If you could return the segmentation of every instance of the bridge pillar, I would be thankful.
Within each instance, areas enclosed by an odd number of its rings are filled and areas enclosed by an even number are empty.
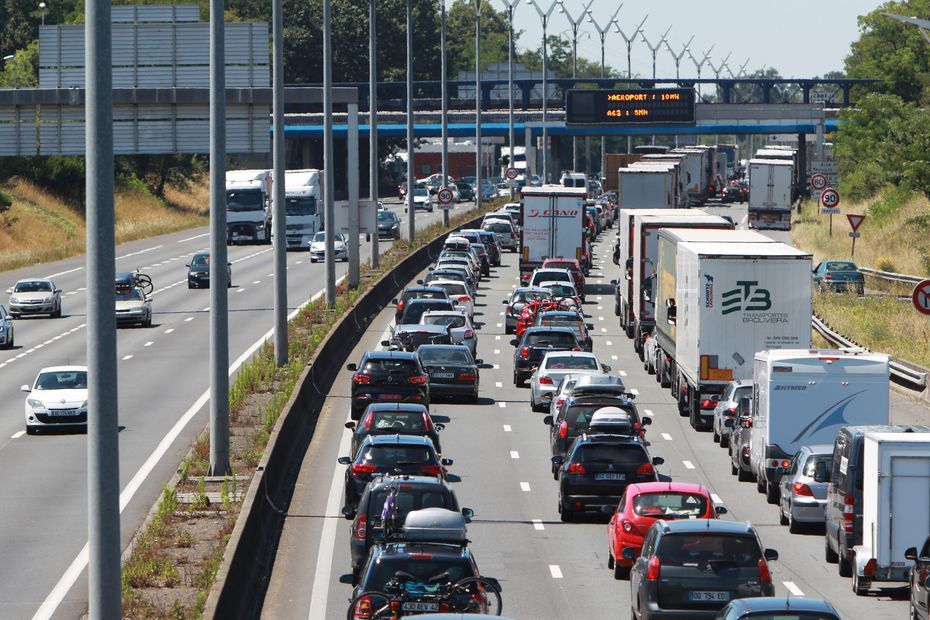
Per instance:
[[[526,111],[530,108],[531,102],[531,98],[533,85],[531,84],[520,84],[519,86],[521,90],[521,100],[522,110]]]
[[[771,92],[773,85],[771,82],[762,82],[760,85],[762,90],[763,102],[765,104],[771,104]]]
[[[843,103],[844,107],[848,107],[851,103],[851,98],[850,94],[851,88],[851,83],[847,81],[842,84],[843,92]]]
[[[302,166],[305,170],[312,167],[311,158],[311,141],[305,139],[300,141],[301,149],[301,154]]]
[[[722,92],[723,103],[728,104],[732,103],[732,95],[733,83],[729,81],[721,81],[720,85]]]
[[[487,84],[481,83],[481,107],[484,112],[490,109],[491,93],[495,85],[493,84]]]
[[[798,175],[799,187],[801,196],[810,197],[809,177],[807,171],[807,146],[805,133],[798,133]],[[798,213],[800,213],[800,201],[798,204]]]

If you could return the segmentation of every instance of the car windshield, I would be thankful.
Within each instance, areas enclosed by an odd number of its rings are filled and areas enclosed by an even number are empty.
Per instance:
[[[371,412],[370,423],[361,425],[360,428],[367,426],[372,430],[381,431],[396,431],[400,433],[424,433],[426,429],[424,420],[425,414],[420,412]]]
[[[858,271],[857,267],[854,263],[850,262],[838,262],[832,261],[826,263],[826,270],[835,272],[836,271]]]
[[[39,390],[87,389],[87,371],[51,371],[41,373],[37,378],[34,389]]]
[[[412,360],[387,358],[389,359],[370,359],[364,366],[363,370],[370,372],[397,374],[413,374],[417,372],[416,363]]]
[[[707,500],[703,495],[679,492],[662,492],[660,493],[641,493],[634,498],[632,504],[633,512],[638,516],[666,519],[697,518],[705,514],[707,509]]]
[[[608,444],[586,443],[580,445],[572,460],[592,463],[596,462],[607,463],[628,467],[635,467],[649,461],[644,449],[640,445],[634,444]]]
[[[317,210],[316,203],[316,199],[311,196],[306,197],[302,197],[286,198],[286,216],[310,216],[315,215]]]
[[[429,195],[429,190],[427,189],[415,189],[413,194],[417,197],[428,197]]]
[[[420,357],[423,363],[432,364],[472,364],[471,357],[467,351],[463,349],[439,348],[426,348],[420,349]]]
[[[745,567],[757,567],[761,557],[761,550],[755,537],[744,535],[726,535],[711,533],[695,533],[666,535],[661,539],[657,552],[658,557],[663,565],[682,567],[690,567],[713,570],[714,565]]]
[[[405,521],[407,514],[412,510],[418,510],[428,508],[439,508],[452,509],[452,500],[450,494],[441,490],[425,490],[413,488],[402,488],[407,485],[401,484],[395,495],[395,509],[396,521],[401,524]],[[390,488],[384,487],[372,493],[369,502],[369,517],[374,527],[381,527],[381,514]]]
[[[209,266],[210,260],[209,255],[205,254],[199,254],[194,256],[190,266],[204,267]]]
[[[226,192],[227,204],[227,211],[236,212],[264,210],[264,197],[260,190],[255,189],[253,190],[231,190]]]
[[[425,316],[421,318],[421,323],[428,325],[441,325],[456,328],[464,327],[466,324],[466,320],[464,316],[460,315],[435,315],[431,316]]]
[[[391,222],[396,221],[396,215],[391,211],[384,210],[378,212],[377,217],[378,221]]]
[[[361,451],[357,459],[357,463],[366,463],[381,467],[396,465],[404,465],[435,464],[433,451],[425,445],[383,444],[379,445],[371,445]]]
[[[549,332],[543,331],[539,332],[528,333],[524,341],[524,346],[549,346],[566,347],[575,346],[577,341],[573,334],[562,332]]]
[[[569,369],[598,370],[597,360],[595,358],[586,356],[554,356],[550,355],[546,358],[545,369]]]
[[[826,454],[822,455],[812,455],[808,457],[804,465],[802,473],[805,477],[814,478],[818,463],[821,463],[822,473],[829,478],[829,474],[833,459],[832,454]],[[829,480],[824,480],[824,482],[829,482]]]
[[[545,298],[548,296],[548,292],[536,291],[517,291],[513,296],[511,300],[511,304],[522,302],[526,302],[530,300],[536,300]]]
[[[116,292],[116,301],[131,301],[135,300],[140,301],[144,301],[144,296],[142,292],[139,288],[134,288],[130,289],[118,289]]]
[[[500,221],[495,221],[484,224],[484,229],[497,233],[510,233],[512,229],[510,224]]]
[[[19,293],[42,292],[50,292],[53,290],[50,282],[44,281],[27,281],[23,282],[19,282],[15,285],[14,292]]]
[[[448,573],[450,581],[454,582],[466,577],[475,576],[470,563],[464,558],[452,556],[443,557],[425,553],[418,553],[415,558],[404,556],[380,557],[378,562],[372,562],[370,571],[364,581],[364,590],[383,590],[386,583],[395,578],[396,572],[403,572],[414,576],[413,582],[424,584],[431,578],[442,573]]]

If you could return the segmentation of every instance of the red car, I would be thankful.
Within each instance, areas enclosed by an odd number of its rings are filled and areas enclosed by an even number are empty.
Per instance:
[[[727,512],[723,506],[715,506],[707,488],[700,484],[669,482],[651,482],[629,485],[620,500],[608,524],[608,568],[613,569],[616,580],[628,577],[632,561],[622,559],[623,548],[633,548],[637,557],[640,553],[644,537],[656,520],[693,519],[711,519]]]
[[[578,261],[574,259],[558,258],[548,258],[543,261],[542,268],[564,269],[570,271],[575,284],[576,290],[584,302],[585,297],[585,277],[582,272],[581,267]]]

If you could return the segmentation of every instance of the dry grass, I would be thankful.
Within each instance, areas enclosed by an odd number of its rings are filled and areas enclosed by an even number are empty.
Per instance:
[[[31,183],[20,179],[12,181],[4,190],[12,199],[11,209],[0,216],[0,271],[57,260],[81,254],[85,248],[85,222],[83,216],[59,197]],[[121,191],[116,194],[116,242],[120,243],[205,225],[207,221],[208,201],[204,196],[208,193],[206,180],[195,180],[190,191],[166,190],[168,204],[142,192],[130,190]]]

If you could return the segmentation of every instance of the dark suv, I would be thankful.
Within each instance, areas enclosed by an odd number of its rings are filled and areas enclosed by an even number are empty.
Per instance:
[[[580,351],[581,347],[573,331],[566,328],[532,327],[524,332],[523,336],[514,353],[514,385],[521,388],[541,363],[547,352],[554,351],[560,351],[571,350]]]
[[[351,396],[351,418],[358,421],[369,404],[376,402],[412,402],[429,406],[429,384],[428,377],[415,353],[394,351],[370,351],[365,353],[359,365],[349,364],[345,367],[353,372]]]
[[[776,551],[763,548],[757,533],[750,523],[711,519],[691,519],[671,521],[657,521],[649,530],[644,539],[641,555],[637,557],[636,550],[630,547],[624,549],[623,558],[633,562],[630,574],[632,617],[639,620],[675,618],[713,618],[731,600],[739,598],[773,596],[774,588],[767,562],[779,559]]]
[[[574,441],[565,458],[558,454],[551,459],[558,466],[559,492],[559,511],[562,521],[571,522],[577,512],[591,511],[600,513],[605,506],[615,507],[630,483],[649,482],[657,481],[655,467],[665,462],[661,457],[650,458],[643,441],[639,437],[582,434]]]
[[[386,435],[391,434],[418,435],[428,437],[432,440],[437,452],[441,454],[440,440],[438,432],[444,429],[444,425],[434,423],[427,408],[423,405],[412,403],[374,403],[369,405],[358,423],[348,422],[344,425],[353,432],[351,444],[351,454],[354,458],[365,437],[369,435]]]

